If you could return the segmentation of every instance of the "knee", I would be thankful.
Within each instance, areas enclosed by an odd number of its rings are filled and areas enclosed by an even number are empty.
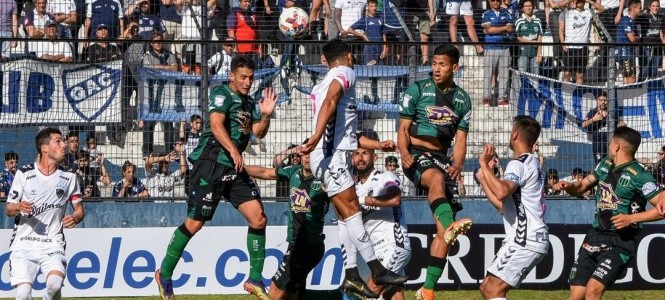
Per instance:
[[[600,299],[604,292],[604,286],[601,284],[588,284],[585,291],[585,299]]]
[[[32,298],[31,294],[32,290],[32,288],[30,284],[21,284],[16,287],[16,299],[19,300],[31,300]]]
[[[195,235],[198,231],[200,231],[203,226],[204,222],[202,221],[195,220],[191,219],[187,219],[185,223],[185,226],[187,230],[191,235]]]
[[[258,216],[249,220],[249,226],[255,229],[265,229],[267,225],[267,218],[265,214],[266,213],[261,212]]]

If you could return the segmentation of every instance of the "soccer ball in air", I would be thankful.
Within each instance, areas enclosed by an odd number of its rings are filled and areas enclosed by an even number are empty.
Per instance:
[[[279,20],[279,28],[282,33],[287,36],[293,38],[298,38],[303,36],[307,33],[309,25],[309,17],[307,13],[302,9],[297,7],[291,7],[284,10],[281,14]]]

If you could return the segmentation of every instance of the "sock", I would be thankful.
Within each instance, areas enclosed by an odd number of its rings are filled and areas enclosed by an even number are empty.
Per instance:
[[[367,262],[377,260],[368,234],[364,227],[362,219],[362,213],[358,212],[344,220],[348,233],[348,235],[352,242],[356,247],[362,258]]]
[[[338,220],[338,239],[340,244],[343,257],[344,261],[344,269],[357,268],[357,249],[349,237],[346,223]]]
[[[448,228],[453,221],[453,212],[449,202],[446,198],[440,198],[435,200],[430,204],[430,208],[436,218],[443,226],[444,230]]]
[[[162,262],[161,267],[161,278],[165,280],[171,280],[173,272],[176,266],[179,261],[186,246],[192,237],[193,236],[188,230],[183,223],[175,230],[173,234],[170,242],[167,248],[166,254]]]
[[[430,256],[430,257],[427,269],[426,278],[423,287],[426,289],[433,290],[435,286],[442,274],[447,261],[445,258],[441,258]]]
[[[349,268],[345,269],[345,279],[356,281],[363,281],[359,274],[358,269],[355,267],[351,268]]]
[[[61,289],[63,285],[64,278],[57,275],[51,275],[47,277],[46,283],[46,287],[44,293],[43,300],[57,300],[61,299]]]
[[[31,291],[32,293],[32,285],[28,284],[21,284],[16,287],[16,299],[19,300],[32,300]]]
[[[247,246],[249,254],[250,262],[250,270],[249,279],[256,282],[262,282],[262,272],[264,264],[265,256],[265,252],[266,232],[265,228],[261,229],[255,229],[248,226],[247,241]]]

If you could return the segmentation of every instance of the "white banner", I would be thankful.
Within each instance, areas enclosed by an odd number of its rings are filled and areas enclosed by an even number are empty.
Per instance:
[[[117,61],[94,65],[86,64],[62,64],[50,63],[29,59],[22,59],[0,63],[0,101],[1,105],[0,124],[39,124],[106,123],[120,122],[122,65],[121,61]]]

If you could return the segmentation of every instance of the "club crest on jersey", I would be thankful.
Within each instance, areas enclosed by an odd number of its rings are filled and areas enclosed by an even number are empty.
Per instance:
[[[621,175],[621,177],[619,179],[618,184],[621,186],[627,186],[629,183],[631,179],[629,176],[624,174],[625,175]]]
[[[621,201],[618,197],[614,192],[612,187],[609,183],[601,182],[599,184],[599,200],[597,206],[600,210],[615,210],[620,202]]]
[[[237,115],[237,119],[236,119],[239,124],[239,131],[244,134],[249,134],[251,131],[251,121],[252,121],[250,113],[242,111],[239,111]]]
[[[292,211],[297,213],[300,212],[311,212],[311,200],[306,190],[296,188],[292,188],[290,198]]]
[[[117,95],[121,80],[121,71],[103,66],[87,65],[77,68],[66,70],[62,73],[62,79],[65,97],[72,108],[80,117],[88,121],[94,120],[99,116],[110,106]],[[88,74],[88,77],[81,77],[81,72]]]
[[[311,189],[313,191],[320,191],[322,189],[322,185],[320,181],[316,180],[312,182]]]
[[[430,123],[437,125],[447,125],[452,124],[459,118],[450,108],[443,106],[444,107],[438,106],[427,106],[426,110]]]
[[[56,191],[56,195],[58,198],[62,198],[64,195],[65,191],[63,189],[59,188],[57,188]]]

